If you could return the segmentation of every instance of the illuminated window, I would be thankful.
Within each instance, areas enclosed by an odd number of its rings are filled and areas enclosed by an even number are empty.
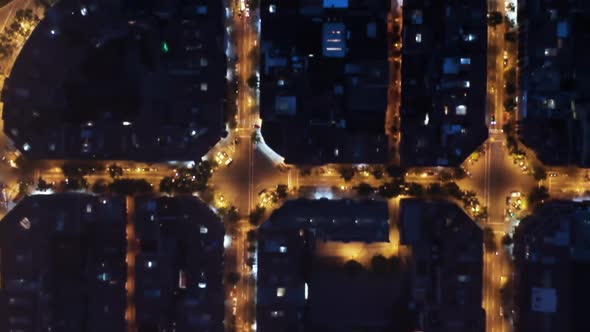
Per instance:
[[[283,287],[279,287],[278,289],[277,287],[277,291],[276,293],[277,297],[284,297],[285,293],[286,293],[286,289]]]

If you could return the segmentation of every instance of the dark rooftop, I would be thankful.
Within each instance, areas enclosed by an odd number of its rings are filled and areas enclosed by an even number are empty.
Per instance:
[[[482,306],[483,266],[482,230],[455,204],[442,201],[423,201],[415,199],[403,199],[400,204],[400,234],[401,244],[411,247],[412,292],[415,296],[411,305],[422,319],[416,321],[415,330],[430,332],[485,332],[485,313]]]
[[[274,211],[266,224],[261,228],[288,230],[286,229],[297,230],[304,228],[313,230],[314,236],[326,241],[337,241],[342,242],[359,241],[368,243],[388,241],[389,233],[389,214],[386,202],[368,200],[362,201],[356,201],[348,199],[338,200],[319,199],[319,200],[298,199],[285,202],[280,209]]]
[[[47,16],[38,26],[23,48],[7,81],[3,92],[5,132],[26,155],[35,159],[69,159],[193,160],[205,154],[225,133],[223,110],[226,82],[226,68],[222,2],[215,0],[180,1],[90,0],[83,4],[75,0],[64,0],[49,10]]]
[[[537,208],[534,213],[521,221],[514,236],[514,253],[516,264],[516,316],[516,331],[528,332],[539,331],[586,331],[588,326],[586,305],[590,292],[588,281],[590,274],[590,204],[564,201],[552,201],[544,204]]]
[[[261,0],[262,31],[261,36],[260,104],[263,122],[262,135],[270,147],[285,158],[285,163],[298,164],[346,163],[372,163],[383,162],[388,159],[388,144],[385,132],[385,115],[388,98],[389,72],[386,30],[386,18],[389,8],[389,0],[349,1],[296,0],[285,2]]]
[[[358,328],[368,331],[378,331],[392,326],[393,319],[390,314],[392,303],[396,300],[397,286],[385,279],[364,274],[352,276],[317,257],[315,241],[340,241],[385,242],[389,241],[388,211],[386,202],[368,201],[353,202],[348,200],[338,201],[321,200],[315,201],[301,199],[287,202],[272,214],[269,220],[259,228],[257,299],[257,331],[269,332],[292,331],[354,331]]]
[[[125,253],[126,249],[125,234],[125,205],[123,200],[118,198],[102,198],[80,194],[37,195],[26,198],[10,211],[0,223],[0,273],[2,277],[0,288],[0,331],[69,331],[126,332],[125,311],[126,297],[125,286],[126,276]]]
[[[203,203],[197,198],[191,196],[170,198],[166,197],[157,198],[147,197],[136,198],[136,206],[135,223],[137,238],[141,244],[140,252],[136,257],[136,284],[135,297],[139,332],[160,331],[199,331],[222,332],[224,315],[224,292],[222,275],[223,265],[223,246],[224,228],[218,217]]]
[[[487,30],[486,15],[486,0],[471,1],[457,0],[434,1],[422,0],[405,0],[404,5],[403,43],[402,58],[401,144],[401,162],[408,166],[455,166],[460,164],[487,139],[488,131],[485,121],[486,107]]]
[[[533,149],[544,164],[555,165],[570,165],[575,164],[585,167],[590,166],[590,117],[588,116],[590,108],[590,50],[587,46],[590,42],[590,9],[587,1],[542,0],[531,0],[525,2],[522,9],[520,55],[522,93],[520,106],[522,115],[521,140],[528,146]]]

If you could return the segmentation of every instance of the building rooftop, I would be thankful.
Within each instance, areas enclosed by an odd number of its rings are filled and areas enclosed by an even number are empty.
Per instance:
[[[412,294],[411,307],[415,308],[416,315],[415,330],[430,332],[439,331],[472,332],[485,331],[485,313],[482,307],[483,265],[483,235],[481,229],[456,205],[442,201],[423,201],[415,199],[403,199],[400,204],[400,243],[411,248],[410,270],[412,282]]]
[[[170,198],[137,197],[135,203],[136,209],[134,222],[137,239],[141,245],[136,258],[136,275],[135,298],[137,325],[140,331],[162,331],[166,330],[223,332],[224,309],[223,266],[223,246],[224,228],[219,218],[204,204],[197,198],[188,196]]]
[[[383,202],[370,200],[358,201],[348,199],[336,200],[321,199],[317,200],[298,199],[285,202],[280,209],[274,211],[269,218],[267,225],[262,228],[287,230],[298,230],[304,228],[313,230],[314,236],[325,241],[335,241],[344,242],[357,241],[369,243],[374,242],[387,242],[389,235],[389,214],[387,205]]]
[[[126,276],[125,253],[126,249],[125,230],[125,204],[121,198],[103,198],[80,194],[34,195],[26,198],[7,214],[0,223],[0,273],[2,277],[0,288],[0,331],[69,331],[122,332],[127,331],[125,316],[126,294],[125,288]]]
[[[522,5],[523,18],[520,23],[521,37],[520,47],[521,97],[520,109],[522,114],[521,141],[533,149],[544,164],[555,165],[567,165],[576,164],[582,166],[590,166],[590,120],[587,114],[590,106],[590,65],[587,60],[590,56],[590,50],[587,46],[590,40],[590,8],[584,1],[542,0],[531,0]]]
[[[474,1],[448,0],[444,1],[406,0],[404,4],[404,12],[402,61],[401,138],[401,149],[400,154],[402,163],[409,166],[455,166],[460,164],[487,139],[488,131],[486,126],[487,30],[486,16],[487,6],[484,0]]]
[[[351,201],[307,200],[286,201],[282,208],[273,212],[269,220],[259,228],[257,299],[257,331],[352,331],[357,328],[375,331],[392,326],[392,318],[387,310],[396,299],[397,293],[396,284],[382,278],[366,275],[348,275],[331,264],[329,258],[321,257],[315,246],[316,241],[339,241],[388,242],[388,212],[386,202],[368,201],[355,202]],[[352,223],[344,222],[348,218]],[[385,226],[385,235],[381,234]],[[358,224],[353,222],[359,220]]]
[[[215,0],[180,1],[94,0],[87,1],[65,0],[48,10],[47,16],[37,27],[21,51],[2,92],[4,131],[27,156],[36,159],[118,159],[151,161],[166,160],[193,160],[203,155],[226,134],[223,113],[226,84],[226,65],[222,3]]]
[[[296,164],[349,163],[374,163],[388,161],[388,142],[385,133],[385,114],[388,100],[389,70],[386,31],[386,19],[389,9],[389,1],[383,0],[358,1],[354,0],[297,0],[286,2],[261,0],[261,44],[260,99],[263,138],[272,149],[284,157],[286,163]]]
[[[546,203],[535,209],[534,213],[521,221],[514,234],[514,251],[516,270],[515,298],[516,325],[517,331],[584,331],[587,327],[586,311],[582,309],[587,301],[590,291],[587,281],[590,276],[590,204],[583,202],[554,201]]]

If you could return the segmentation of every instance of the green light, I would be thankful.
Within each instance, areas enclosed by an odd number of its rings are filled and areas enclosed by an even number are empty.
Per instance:
[[[162,49],[164,53],[167,53],[169,50],[167,42],[163,42],[162,45]]]

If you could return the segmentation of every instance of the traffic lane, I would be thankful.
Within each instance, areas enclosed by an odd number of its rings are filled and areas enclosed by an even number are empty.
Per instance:
[[[247,198],[249,190],[249,179],[248,175],[250,164],[249,151],[250,137],[242,137],[240,143],[236,146],[236,150],[233,161],[229,166],[222,167],[215,171],[210,179],[210,183],[216,192],[222,195],[232,204],[236,207],[241,215],[247,215],[249,211],[249,203]]]

